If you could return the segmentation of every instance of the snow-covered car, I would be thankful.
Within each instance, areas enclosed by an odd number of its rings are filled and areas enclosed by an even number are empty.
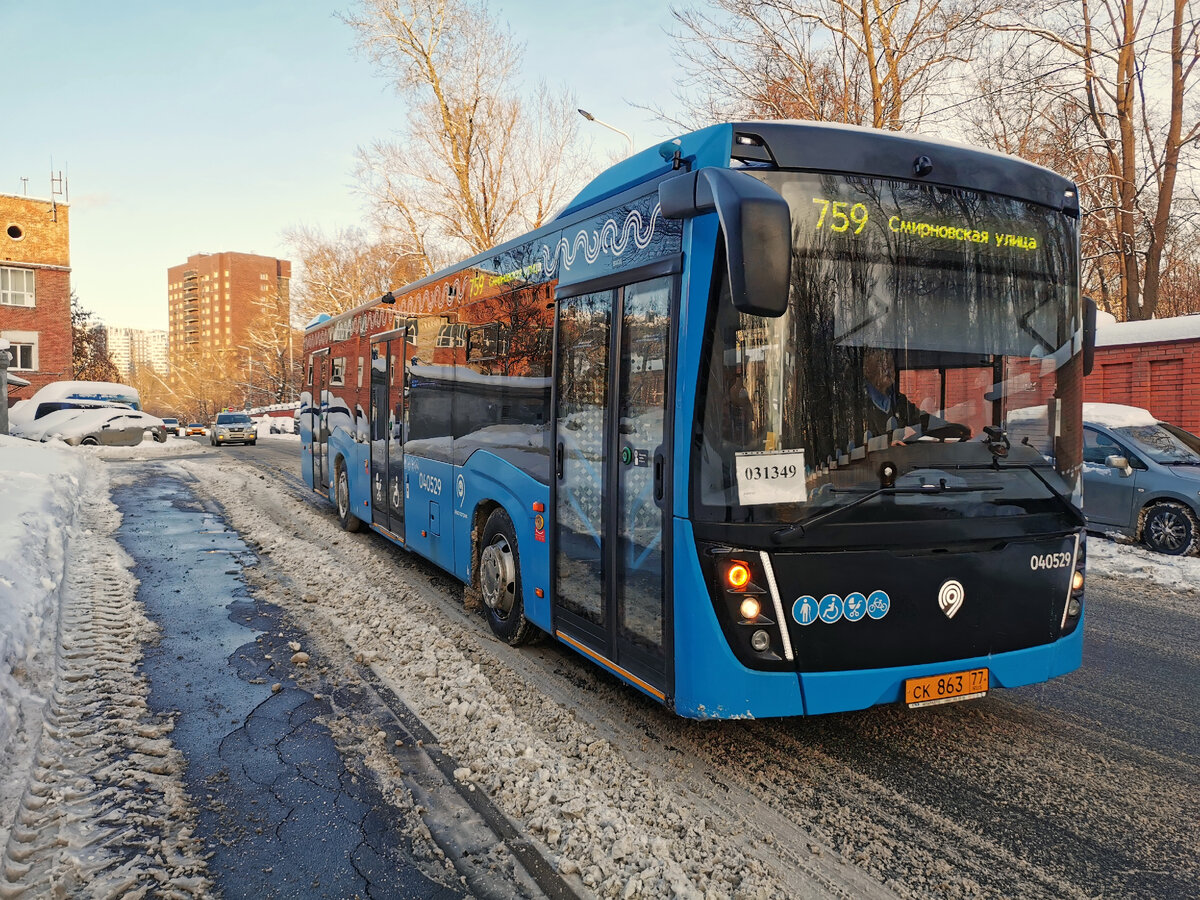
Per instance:
[[[145,434],[150,433],[157,442],[165,442],[167,434],[162,419],[126,407],[106,406],[88,409],[68,408],[52,411],[12,430],[14,435],[37,441],[61,440],[72,445],[134,446],[140,444]]]
[[[64,381],[50,383],[39,389],[31,398],[17,402],[9,411],[10,426],[24,425],[59,409],[74,408],[94,408],[106,406],[141,410],[140,397],[137,390],[127,385],[109,382],[75,381]]]
[[[1159,421],[1145,409],[1114,404],[1084,403],[1084,509],[1090,529],[1116,532],[1143,542],[1148,548],[1174,556],[1194,552],[1200,544],[1200,439],[1176,426]]]

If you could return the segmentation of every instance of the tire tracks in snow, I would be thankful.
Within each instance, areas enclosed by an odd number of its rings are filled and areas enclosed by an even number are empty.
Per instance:
[[[148,711],[148,684],[138,670],[143,644],[153,639],[156,631],[135,599],[137,581],[130,572],[132,562],[112,536],[121,516],[107,496],[107,478],[93,479],[69,539],[67,571],[59,613],[54,677],[32,766],[0,864],[0,899],[40,896],[104,897],[121,896],[191,897],[205,896],[210,888],[200,845],[192,836],[194,816],[182,783],[183,758],[168,739],[173,723]]]

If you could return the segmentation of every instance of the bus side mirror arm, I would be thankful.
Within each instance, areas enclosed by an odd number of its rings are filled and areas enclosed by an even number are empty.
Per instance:
[[[1089,297],[1084,297],[1083,338],[1082,360],[1084,377],[1089,375],[1093,372],[1097,324],[1097,307],[1095,301]]]
[[[688,218],[716,210],[724,236],[732,303],[742,313],[770,317],[780,317],[787,309],[791,262],[791,225],[788,204],[777,192],[751,175],[723,168],[708,167],[663,181],[659,187],[659,201],[663,217],[674,219]]]

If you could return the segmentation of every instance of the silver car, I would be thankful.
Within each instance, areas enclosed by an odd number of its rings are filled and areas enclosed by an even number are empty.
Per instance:
[[[79,408],[75,406],[52,410],[30,422],[12,429],[13,435],[36,441],[60,440],[73,445],[137,446],[148,432],[158,442],[167,441],[166,429],[161,419],[118,404],[107,404],[93,408]]]
[[[248,414],[227,412],[218,415],[209,432],[210,442],[213,446],[234,443],[245,443],[253,446],[256,442],[257,434],[254,423]]]
[[[1147,410],[1113,404],[1084,404],[1084,509],[1090,529],[1116,532],[1141,541],[1150,549],[1173,555],[1196,552],[1200,535],[1200,438],[1177,427],[1157,421]]]

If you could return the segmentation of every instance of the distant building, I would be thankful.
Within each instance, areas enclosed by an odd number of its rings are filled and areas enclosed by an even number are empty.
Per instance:
[[[121,376],[128,378],[137,370],[148,367],[165,376],[169,371],[168,332],[164,330],[148,330],[119,327],[106,327],[107,337],[107,349]]]
[[[190,255],[186,263],[168,268],[169,358],[172,370],[190,359],[212,359],[228,356],[230,366],[245,366],[250,355],[240,347],[247,345],[250,330],[270,309],[278,310],[276,317],[286,322],[290,306],[289,289],[291,266],[289,261],[238,252]]]
[[[11,341],[10,371],[30,382],[30,386],[9,392],[12,401],[28,396],[46,384],[71,377],[72,347],[70,312],[70,267],[68,206],[64,203],[0,193],[0,336]]]

